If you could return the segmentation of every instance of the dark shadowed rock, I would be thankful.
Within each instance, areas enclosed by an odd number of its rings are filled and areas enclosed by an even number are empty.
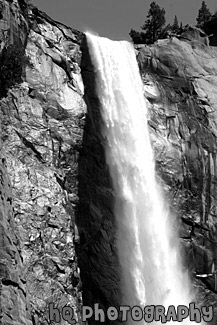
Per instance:
[[[79,165],[79,204],[77,208],[76,220],[80,236],[80,242],[77,250],[79,265],[81,269],[81,277],[84,291],[83,293],[84,305],[88,305],[93,306],[96,302],[105,310],[111,306],[117,306],[121,304],[120,289],[120,278],[119,265],[115,245],[116,240],[115,227],[115,218],[113,213],[114,201],[114,194],[107,164],[105,160],[104,143],[101,133],[102,123],[102,119],[100,113],[100,107],[95,85],[95,77],[92,64],[88,52],[86,42],[83,42],[82,48],[83,52],[81,68],[86,91],[84,98],[87,105],[87,113],[83,136],[82,148],[80,152]]]

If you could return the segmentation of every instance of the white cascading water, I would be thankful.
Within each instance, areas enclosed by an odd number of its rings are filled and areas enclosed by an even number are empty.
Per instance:
[[[133,46],[128,41],[113,41],[86,33],[89,50],[95,69],[98,95],[101,103],[101,112],[104,123],[103,134],[106,139],[106,157],[112,179],[116,197],[115,210],[117,225],[117,245],[123,280],[122,287],[123,304],[131,306],[139,305],[143,308],[147,305],[163,305],[166,309],[170,304],[175,306],[182,305],[188,306],[192,302],[191,287],[188,278],[182,267],[178,246],[167,210],[157,185],[155,177],[155,169],[147,122],[147,109],[143,91],[143,87]],[[181,324],[193,324],[188,319]]]

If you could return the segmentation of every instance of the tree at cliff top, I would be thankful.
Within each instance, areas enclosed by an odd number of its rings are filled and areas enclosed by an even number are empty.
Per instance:
[[[144,24],[141,28],[144,30],[147,44],[153,44],[159,37],[162,33],[163,32],[163,28],[166,22],[165,15],[165,11],[162,7],[162,10],[159,5],[154,2],[150,3],[150,8],[147,17],[147,19]]]
[[[180,29],[180,28],[176,14],[174,20],[172,27],[171,25],[171,28],[174,33],[179,33]]]
[[[205,2],[206,1],[202,1],[202,4],[200,10],[199,8],[198,16],[196,20],[197,20],[197,27],[198,27],[202,28],[204,24],[205,23],[210,20],[212,16],[209,9],[208,8]]]
[[[135,45],[136,44],[142,44],[146,43],[146,41],[145,34],[142,32],[134,31],[136,30],[131,29],[129,34]]]
[[[164,27],[166,22],[165,15],[165,10],[159,6],[159,5],[154,2],[150,3],[150,8],[148,12],[147,19],[142,27],[141,27],[144,32],[137,32],[132,29],[131,28],[130,35],[134,43],[138,43],[153,44],[157,39],[161,38],[161,37],[164,32]]]
[[[182,33],[184,29],[183,30],[183,25],[181,21],[180,25],[179,30],[180,35]]]

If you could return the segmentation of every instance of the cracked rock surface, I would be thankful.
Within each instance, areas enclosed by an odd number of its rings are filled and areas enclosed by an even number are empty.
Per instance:
[[[8,33],[4,45],[6,49],[15,43],[21,47],[25,45],[25,63],[22,70],[22,82],[17,83],[7,91],[7,96],[2,97],[0,102],[1,136],[1,236],[0,272],[1,276],[1,324],[50,324],[48,313],[49,303],[54,303],[55,307],[61,308],[66,305],[73,308],[76,322],[80,324],[81,318],[80,310],[82,302],[80,274],[75,251],[75,242],[79,238],[75,223],[75,207],[78,199],[77,192],[78,152],[82,142],[82,134],[86,105],[83,99],[84,89],[79,66],[81,57],[80,46],[82,34],[54,21],[33,7],[22,10],[19,2],[14,1],[10,2],[4,1],[2,13],[7,23],[13,25],[14,34]],[[7,13],[16,10],[15,21]],[[10,60],[15,64],[15,55]],[[61,324],[69,324],[62,319]],[[15,54],[12,47],[11,55]],[[23,24],[26,29],[22,31]]]
[[[178,218],[177,222],[180,228],[180,235],[184,253],[185,265],[190,270],[195,286],[200,288],[198,298],[208,305],[213,305],[216,318],[216,299],[217,287],[215,273],[217,267],[216,260],[217,198],[216,186],[217,176],[216,161],[217,139],[217,113],[216,109],[217,95],[216,91],[217,75],[217,68],[216,64],[217,52],[217,47],[209,47],[198,41],[182,41],[174,37],[170,39],[159,41],[150,47],[142,46],[137,47],[137,56],[144,84],[144,91],[149,109],[149,124],[152,143],[155,151],[156,167],[159,180],[164,186],[166,196],[170,198],[171,213]],[[208,278],[203,278],[203,284],[196,275],[211,274]],[[214,319],[212,324],[216,324]]]

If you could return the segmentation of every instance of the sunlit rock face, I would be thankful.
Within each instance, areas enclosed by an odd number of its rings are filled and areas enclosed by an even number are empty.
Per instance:
[[[216,139],[217,121],[216,103],[217,99],[217,67],[216,63],[217,51],[216,47],[209,47],[199,42],[180,41],[176,37],[171,39],[159,41],[151,47],[142,46],[138,49],[137,56],[144,84],[144,93],[149,102],[150,111],[149,122],[150,130],[153,146],[155,150],[156,168],[159,179],[164,185],[166,197],[170,199],[171,212],[180,219],[180,235],[184,250],[184,260],[196,284],[200,286],[200,294],[198,298],[202,301],[206,295],[205,303],[212,304],[216,299],[216,284],[214,275],[204,279],[204,284],[199,284],[198,279],[194,274],[211,274],[215,272],[217,267],[216,262],[216,179],[216,155],[217,143]],[[212,293],[207,296],[207,287]]]
[[[60,308],[67,305],[74,309],[76,319],[80,322],[81,292],[80,271],[78,267],[75,251],[75,242],[79,240],[78,232],[75,226],[75,207],[78,200],[77,189],[78,159],[82,138],[86,105],[83,99],[84,88],[79,66],[81,58],[80,44],[82,39],[82,34],[56,22],[34,8],[19,7],[20,1],[2,1],[2,9],[5,23],[0,19],[1,33],[5,27],[13,27],[13,34],[8,32],[7,39],[2,45],[4,50],[15,44],[24,44],[26,48],[21,70],[16,70],[17,73],[22,71],[21,82],[15,84],[0,101],[1,139],[1,222],[0,275],[2,279],[1,298],[1,324],[39,324],[49,322],[48,311],[49,302]],[[12,67],[16,59],[16,47],[10,47]],[[8,71],[0,64],[0,69],[9,77],[14,76],[7,65]]]
[[[9,124],[9,102],[5,98],[5,106],[3,107],[1,102],[1,118],[0,133],[1,131],[0,148],[1,155],[0,162],[0,191],[1,195],[0,212],[0,267],[1,289],[0,299],[1,311],[1,324],[32,324],[30,307],[26,287],[26,278],[23,269],[22,257],[20,249],[20,240],[14,221],[14,200],[12,179],[7,171],[7,166],[8,162],[4,150],[5,147],[4,142],[8,136],[5,132],[6,124]],[[28,28],[26,18],[17,1],[0,1],[0,24],[1,42],[0,47],[1,51],[5,48],[17,42],[23,46],[27,38]],[[1,78],[4,67],[1,56]],[[3,109],[6,108],[7,112]],[[7,70],[5,73],[8,74]]]

